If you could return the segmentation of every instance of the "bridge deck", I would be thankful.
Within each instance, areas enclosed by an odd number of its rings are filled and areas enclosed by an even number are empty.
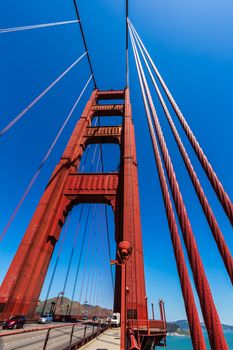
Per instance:
[[[109,329],[99,336],[87,344],[80,348],[80,349],[87,350],[95,350],[99,349],[108,350],[120,350],[120,328],[116,328],[112,329]]]

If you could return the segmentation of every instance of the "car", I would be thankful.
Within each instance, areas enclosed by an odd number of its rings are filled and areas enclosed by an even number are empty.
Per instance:
[[[43,314],[38,321],[38,323],[45,324],[51,323],[53,321],[53,317],[52,314]]]
[[[98,317],[97,316],[93,316],[92,319],[92,321],[98,321]]]
[[[87,316],[85,315],[83,315],[82,318],[82,320],[87,320]]]
[[[25,315],[13,315],[3,323],[2,328],[3,329],[11,329],[24,328],[26,324],[26,319]]]

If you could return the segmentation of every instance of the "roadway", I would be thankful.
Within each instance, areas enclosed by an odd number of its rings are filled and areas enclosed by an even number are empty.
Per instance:
[[[0,350],[14,350],[18,349],[27,350],[42,350],[46,339],[47,329],[30,332],[20,333],[15,332],[15,334],[5,336],[1,336],[4,331],[0,331]],[[65,325],[62,327],[51,329],[47,345],[46,350],[61,350],[65,347],[69,345],[71,331],[72,325]],[[74,343],[83,338],[84,334],[85,325],[80,323],[75,325],[72,341]],[[93,327],[87,325],[86,334],[87,336],[92,333]],[[34,328],[38,328],[38,325],[27,325],[25,330],[33,329]],[[54,323],[50,325],[59,325],[58,323]],[[12,333],[11,329],[8,331]],[[5,329],[4,333],[6,333]]]

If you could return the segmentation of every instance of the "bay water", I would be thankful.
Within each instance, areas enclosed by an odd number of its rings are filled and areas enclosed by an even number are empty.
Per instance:
[[[160,347],[156,347],[156,350],[158,349],[161,350],[165,349],[168,350],[193,350],[191,339],[189,336],[167,336],[167,348]],[[228,344],[229,350],[233,350],[233,333],[231,332],[227,332],[229,333],[225,333],[225,337]],[[207,349],[210,350],[210,348],[208,342],[208,341],[206,341],[207,344]],[[206,340],[207,340],[207,336],[206,334],[205,336]]]

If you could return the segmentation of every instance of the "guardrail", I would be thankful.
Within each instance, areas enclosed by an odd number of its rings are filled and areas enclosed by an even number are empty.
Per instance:
[[[107,330],[110,327],[107,325],[101,325],[99,322],[97,325],[95,324],[92,325],[92,333],[87,335],[86,333],[87,328],[87,324],[85,324],[83,338],[72,344],[73,335],[74,331],[75,325],[73,325],[71,332],[70,338],[69,345],[62,349],[65,350],[74,350],[79,349],[79,348],[98,336],[99,335]],[[43,350],[46,350],[46,347],[44,347]],[[96,327],[96,331],[95,329]]]
[[[43,326],[39,326],[36,328],[31,328],[27,329],[23,328],[24,329],[19,329],[7,331],[0,333],[0,337],[10,336],[23,333],[28,333],[40,331],[51,329],[56,329],[69,326],[73,326],[75,324],[73,323],[66,323],[68,324],[55,325]]]
[[[18,334],[35,332],[42,331],[46,331],[45,339],[43,345],[43,350],[46,350],[49,342],[50,338],[53,334],[53,330],[57,330],[61,329],[62,333],[62,328],[66,328],[66,335],[70,338],[67,339],[67,345],[62,350],[74,350],[79,348],[83,345],[87,343],[109,328],[109,325],[98,322],[86,322],[81,329],[80,326],[80,322],[78,323],[71,323],[60,325],[34,328],[28,329],[16,330],[8,332],[4,332],[0,334],[0,337],[10,336]],[[83,337],[80,333],[78,341],[74,341],[75,335],[74,336],[75,328],[79,329],[81,332],[83,329]],[[67,329],[70,328],[70,333]]]

